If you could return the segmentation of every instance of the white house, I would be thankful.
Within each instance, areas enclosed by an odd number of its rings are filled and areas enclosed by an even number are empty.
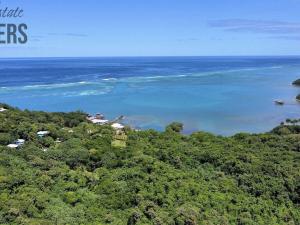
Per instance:
[[[110,126],[113,128],[118,130],[119,129],[123,129],[124,127],[125,126],[119,123],[114,123]]]
[[[62,142],[58,137],[55,141],[55,143],[61,143]]]
[[[2,107],[0,108],[0,112],[2,112],[6,111],[8,110]]]
[[[22,145],[24,145],[25,141],[24,139],[18,139],[12,144],[7,145],[7,147],[12,148],[17,148],[21,146]]]
[[[37,135],[40,137],[44,137],[44,136],[49,134],[51,132],[47,131],[40,131],[36,133],[38,134]]]
[[[100,119],[93,118],[95,119],[91,119],[90,121],[95,124],[103,125],[109,122],[108,120]]]
[[[6,146],[9,148],[18,148],[20,146],[16,144],[10,144]]]
[[[25,140],[23,139],[17,139],[15,142],[15,144],[19,146],[24,144],[25,142]]]
[[[94,116],[88,115],[86,119],[90,121],[95,124],[103,125],[108,123],[109,121],[105,119],[104,115],[99,113],[97,113],[96,116]]]

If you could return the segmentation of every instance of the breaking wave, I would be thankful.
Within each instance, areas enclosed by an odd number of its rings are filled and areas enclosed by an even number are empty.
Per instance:
[[[240,72],[247,71],[251,71],[269,69],[278,69],[282,66],[272,66],[270,67],[257,67],[249,68],[235,69],[194,73],[171,75],[143,76],[121,77],[111,77],[99,79],[95,79],[90,81],[84,81],[65,83],[42,84],[19,86],[0,87],[0,93],[7,93],[23,91],[27,92],[32,91],[38,91],[45,92],[53,90],[57,90],[57,93],[49,93],[49,95],[78,96],[100,95],[109,93],[114,87],[118,83],[135,83],[156,82],[164,80],[173,80],[189,78],[193,78],[209,76]],[[41,92],[39,96],[44,96]],[[60,89],[65,90],[60,92]]]

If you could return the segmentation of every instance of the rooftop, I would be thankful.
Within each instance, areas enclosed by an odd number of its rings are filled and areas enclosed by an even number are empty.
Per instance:
[[[45,135],[51,133],[48,131],[40,131],[36,133],[38,134],[36,135]]]
[[[123,129],[124,127],[125,126],[119,123],[114,123],[110,126],[113,127],[115,129]]]
[[[17,138],[16,143],[25,143],[25,140],[23,139],[18,139]]]
[[[93,118],[95,119],[91,119],[90,121],[95,124],[105,124],[109,122],[108,120],[100,119]]]
[[[10,144],[6,146],[9,148],[16,148],[20,146],[16,144],[15,144]]]

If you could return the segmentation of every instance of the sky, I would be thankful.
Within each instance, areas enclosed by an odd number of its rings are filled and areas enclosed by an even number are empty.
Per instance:
[[[0,57],[78,57],[101,56],[211,56],[254,55],[300,55],[300,0],[171,0],[97,0],[73,1],[51,0],[0,0],[0,10],[6,7],[13,8],[18,7],[24,9],[24,15],[21,19],[11,18],[0,18],[0,23],[27,23],[28,42],[24,45],[0,44]]]

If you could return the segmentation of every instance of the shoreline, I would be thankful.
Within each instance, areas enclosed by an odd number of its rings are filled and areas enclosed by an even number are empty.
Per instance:
[[[133,131],[145,131],[154,130],[157,132],[164,132],[164,130],[159,130],[151,128],[143,129],[136,126],[136,128],[130,124],[121,121],[126,120],[126,116],[122,115],[114,119],[109,120],[105,118],[105,116],[101,114],[101,118],[97,118],[100,114],[98,113],[94,116],[81,110],[69,111],[68,112],[54,111],[32,110],[26,109],[20,109],[5,103],[0,103],[0,113],[9,113],[9,110],[16,110],[22,112],[38,113],[53,114],[66,114],[66,115],[74,113],[80,113],[85,116],[85,121],[92,124],[96,126],[110,126],[117,130],[123,130],[124,128],[129,129]],[[182,124],[182,128],[181,133],[188,136],[192,135],[198,132],[204,132],[216,136],[228,137],[232,137],[238,134],[245,134],[254,135],[265,134],[269,133],[276,128],[283,126],[299,125],[300,121],[300,115],[299,118],[293,118],[295,119],[287,118],[280,122],[272,128],[266,131],[260,132],[250,132],[244,131],[233,133],[235,134],[227,135],[218,134],[203,130],[195,130],[188,132],[184,132],[184,124],[179,121],[174,121],[166,125],[164,129],[171,124],[175,123]]]

